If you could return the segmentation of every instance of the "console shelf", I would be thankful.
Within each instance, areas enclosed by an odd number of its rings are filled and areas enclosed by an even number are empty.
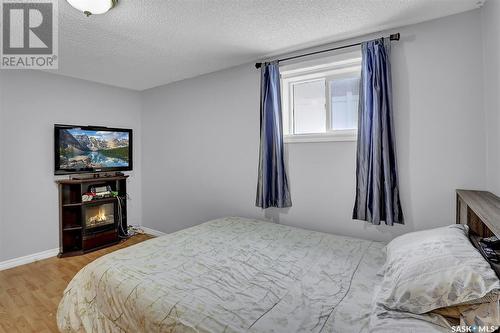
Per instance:
[[[68,207],[81,206],[81,203],[72,203],[70,204],[63,204],[62,206],[64,207]]]
[[[82,254],[115,244],[119,242],[121,235],[123,238],[127,229],[127,200],[119,201],[116,197],[99,199],[86,202],[82,202],[82,195],[90,191],[91,187],[109,186],[114,191],[118,192],[118,196],[125,199],[127,195],[126,189],[127,175],[107,177],[57,180],[59,192],[60,248],[58,257],[64,257]],[[101,215],[100,207],[106,207],[105,224],[96,223],[88,223],[87,214],[94,214],[97,209]],[[120,210],[117,204],[121,205]]]
[[[65,231],[71,231],[76,230],[80,230],[83,228],[80,226],[69,226],[67,227],[66,227],[62,230]]]
[[[116,198],[107,198],[103,199],[97,199],[90,201],[86,202],[72,203],[67,204],[63,204],[63,207],[73,207],[85,205],[93,205],[101,203],[108,203],[113,202],[117,200]]]

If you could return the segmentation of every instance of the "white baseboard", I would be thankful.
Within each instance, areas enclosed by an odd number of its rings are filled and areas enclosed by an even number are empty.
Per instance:
[[[26,264],[56,256],[59,252],[59,248],[57,248],[48,250],[32,254],[21,257],[15,258],[0,262],[0,271]],[[145,233],[155,236],[161,236],[166,234],[166,233],[153,229],[141,226],[139,227],[144,230]]]
[[[21,257],[15,258],[1,262],[0,263],[0,271],[4,270],[18,266],[34,262],[40,260],[45,259],[56,256],[59,252],[59,248],[54,248],[56,249],[52,249],[32,254]]]
[[[166,235],[166,233],[153,229],[147,227],[141,226],[139,227],[144,230],[145,233],[150,235],[157,236],[161,236]]]

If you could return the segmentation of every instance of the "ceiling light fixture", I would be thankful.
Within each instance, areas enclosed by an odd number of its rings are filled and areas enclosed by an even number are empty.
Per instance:
[[[119,0],[67,0],[68,3],[73,7],[81,11],[87,16],[98,14],[103,14],[115,7]]]

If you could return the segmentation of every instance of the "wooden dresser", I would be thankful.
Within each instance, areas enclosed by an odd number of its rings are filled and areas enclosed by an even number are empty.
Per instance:
[[[500,239],[500,198],[493,194],[487,191],[467,190],[460,189],[456,191],[457,195],[456,216],[456,223],[468,225],[470,229],[469,238],[472,243],[490,264],[492,268],[500,278],[500,263],[489,260],[480,245],[480,240],[485,237],[495,236]]]
[[[467,224],[474,233],[482,237],[489,237],[495,235],[500,238],[500,198],[490,192],[484,191],[457,189],[456,223]]]

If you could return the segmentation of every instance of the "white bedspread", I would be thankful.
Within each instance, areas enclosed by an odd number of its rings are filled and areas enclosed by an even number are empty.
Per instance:
[[[383,264],[382,243],[374,242],[299,229],[276,224],[239,218],[226,218],[209,222],[132,246],[101,257],[84,268],[75,276],[66,289],[58,310],[57,319],[60,330],[66,332],[326,332],[368,332],[373,290],[381,279],[376,274]]]

